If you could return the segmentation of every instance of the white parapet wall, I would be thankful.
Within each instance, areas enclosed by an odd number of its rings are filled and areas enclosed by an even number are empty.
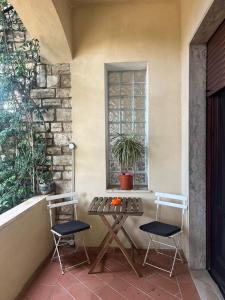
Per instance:
[[[51,252],[53,245],[50,230],[49,214],[46,205],[45,196],[37,196],[32,198],[31,198],[10,210],[0,215],[0,299],[9,300],[14,300],[37,269],[49,254]]]

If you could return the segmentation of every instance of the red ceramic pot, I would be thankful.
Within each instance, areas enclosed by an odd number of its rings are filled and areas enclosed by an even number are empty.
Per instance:
[[[120,185],[120,189],[123,190],[129,190],[133,189],[133,175],[129,174],[121,174],[119,177]]]

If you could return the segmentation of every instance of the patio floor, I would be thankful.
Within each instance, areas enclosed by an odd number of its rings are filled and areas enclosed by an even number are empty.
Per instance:
[[[177,263],[175,271],[176,275],[170,279],[167,273],[154,269],[148,266],[141,268],[143,274],[143,278],[138,278],[129,266],[124,257],[118,249],[111,251],[104,259],[102,263],[95,269],[98,273],[101,269],[101,273],[88,274],[89,265],[82,265],[67,272],[63,275],[60,274],[59,266],[58,262],[52,262],[48,259],[44,265],[42,266],[28,286],[19,297],[19,299],[46,300],[93,300],[97,299],[116,300],[124,299],[135,300],[177,300],[181,299],[186,300],[200,300],[198,294],[189,272],[186,264]],[[72,248],[68,248],[64,259],[67,264],[74,264],[78,260],[83,258],[83,253],[79,252],[74,255]],[[160,265],[168,265],[168,257],[153,253],[151,259],[156,261]],[[136,262],[140,264],[143,262],[144,252],[136,256]],[[89,249],[89,254],[92,262],[97,253],[95,249]]]

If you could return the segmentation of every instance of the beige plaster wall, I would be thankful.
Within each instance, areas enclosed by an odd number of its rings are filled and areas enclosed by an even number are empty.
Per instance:
[[[189,131],[189,49],[190,43],[203,19],[214,0],[181,0],[181,112],[182,120],[181,124],[182,148],[182,192],[188,195],[189,191],[189,137],[188,139]],[[188,226],[189,228],[188,213],[186,216],[185,226],[187,229],[185,232],[184,241],[186,252],[187,259],[189,255],[188,235]]]
[[[33,206],[19,215],[13,220],[8,222],[5,226],[1,224],[5,214],[12,214],[14,210],[20,210],[20,205],[26,207],[32,199],[25,202],[11,210],[0,216],[0,286],[0,299],[5,300],[14,300],[23,287],[50,252],[52,249],[52,239],[50,234],[49,217],[46,205],[46,201],[42,198],[43,200],[39,201]]]
[[[147,62],[149,73],[149,139],[150,143],[149,160],[149,189],[155,191],[181,193],[181,149],[180,72],[180,3],[176,0],[161,0],[157,1],[138,1],[134,3],[112,4],[80,5],[74,8],[73,39],[75,47],[75,57],[71,66],[72,79],[73,117],[73,139],[78,147],[76,151],[76,191],[82,195],[80,217],[93,225],[92,233],[88,236],[87,241],[90,246],[97,246],[106,229],[97,217],[87,216],[88,205],[94,196],[111,196],[119,193],[110,193],[106,191],[105,130],[105,97],[104,64],[117,62]],[[120,196],[139,196],[144,199],[145,215],[141,218],[130,218],[127,222],[128,229],[140,247],[145,247],[147,242],[144,235],[139,232],[138,225],[150,219],[154,214],[153,193],[149,192],[127,193]],[[174,214],[168,211],[168,217],[172,222],[175,218]]]
[[[31,0],[27,1],[21,0],[11,0],[10,2],[14,7],[16,11],[21,19],[24,25],[32,37],[38,39],[40,43],[40,48],[41,56],[51,63],[65,63],[71,61],[72,55],[71,26],[71,20],[70,11],[68,5],[68,0],[61,1],[59,0]]]
[[[72,16],[71,1],[69,0],[62,0],[64,1],[58,0],[52,0],[55,7],[61,23],[62,24],[62,28],[64,32],[70,49],[71,55],[73,54],[73,46],[72,39],[73,41],[72,32]],[[59,48],[59,44],[58,47],[59,49],[61,46],[61,44]],[[70,57],[69,62],[71,58],[72,57]],[[62,48],[61,51],[63,50]]]
[[[183,46],[188,43],[190,43],[193,37],[205,16],[207,12],[214,0],[181,0],[181,32],[182,46]]]

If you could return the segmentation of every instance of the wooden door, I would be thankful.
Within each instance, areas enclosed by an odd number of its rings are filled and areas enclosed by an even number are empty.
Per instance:
[[[214,94],[218,91],[225,87],[225,20],[219,27],[213,36],[212,36],[207,45],[207,95],[210,96]]]
[[[207,149],[207,191],[208,198],[207,204],[208,242],[208,268],[211,274],[221,289],[221,290],[225,296],[225,88],[208,98],[207,103]]]
[[[207,184],[207,267],[211,275],[217,283],[224,296],[225,294],[225,21],[224,21],[209,41],[207,47]]]

